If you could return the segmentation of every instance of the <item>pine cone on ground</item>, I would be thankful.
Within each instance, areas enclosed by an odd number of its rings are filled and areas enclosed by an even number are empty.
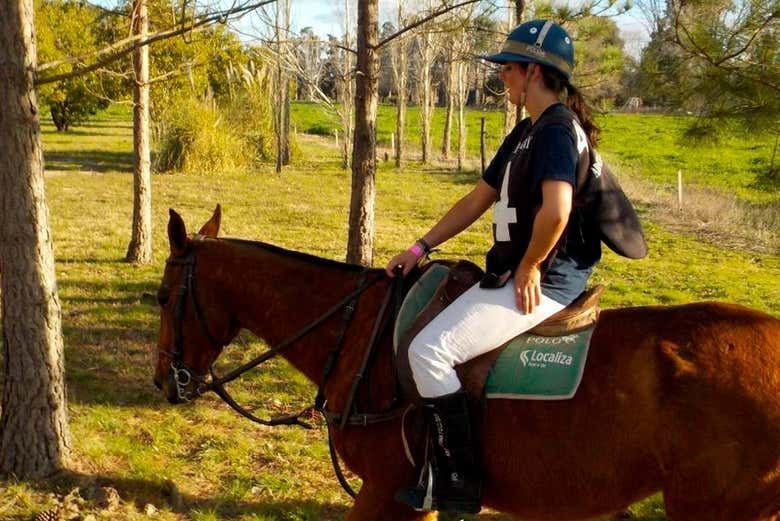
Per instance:
[[[37,514],[33,521],[60,521],[60,514],[59,516],[60,508],[56,507],[51,509],[41,512]]]

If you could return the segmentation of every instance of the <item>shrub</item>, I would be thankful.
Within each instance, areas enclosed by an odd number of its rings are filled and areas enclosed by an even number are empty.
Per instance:
[[[155,166],[157,170],[164,171],[176,170],[184,172],[215,173],[226,170],[233,171],[247,168],[253,160],[251,152],[247,149],[246,140],[235,126],[228,121],[221,113],[214,101],[201,101],[194,98],[188,98],[164,113],[165,122]]]
[[[307,128],[305,132],[308,134],[320,135],[325,136],[332,136],[335,129],[330,125],[322,123],[315,123]]]
[[[186,100],[163,113],[156,166],[159,171],[176,170],[187,172],[215,173],[219,171],[248,169],[261,161],[275,158],[275,136],[273,126],[273,98],[271,92],[270,74],[265,66],[255,67],[254,63],[232,70],[228,77],[231,83],[230,96],[217,102],[210,100],[203,101],[193,98]],[[290,139],[290,153],[293,158],[301,156],[299,147],[291,134]]]

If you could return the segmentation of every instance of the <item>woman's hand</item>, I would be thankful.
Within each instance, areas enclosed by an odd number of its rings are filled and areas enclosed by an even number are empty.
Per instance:
[[[403,269],[403,276],[406,276],[417,263],[419,258],[416,254],[409,250],[407,250],[392,258],[387,265],[385,269],[388,276],[393,278],[395,275],[394,271],[396,267],[401,266]]]
[[[516,270],[514,274],[514,279],[516,303],[518,309],[525,314],[530,314],[541,302],[541,288],[540,284],[541,274],[538,265],[525,266],[522,262]]]

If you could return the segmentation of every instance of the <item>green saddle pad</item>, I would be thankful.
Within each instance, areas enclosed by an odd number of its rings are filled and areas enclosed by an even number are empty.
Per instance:
[[[572,398],[576,392],[582,378],[594,325],[585,330],[564,336],[550,337],[528,334],[523,334],[512,340],[502,352],[489,373],[485,387],[485,392],[488,398],[502,398],[544,400],[562,400]]]
[[[548,337],[529,334],[523,334],[512,340],[502,352],[488,375],[485,391],[488,398],[502,398],[548,400],[570,399],[575,393],[582,378],[590,340],[595,325],[588,329],[573,334],[556,337]],[[411,326],[417,316],[430,301],[436,289],[451,271],[447,265],[435,264],[428,269],[410,289],[399,311],[394,330],[394,346],[396,350],[403,335]]]
[[[394,331],[394,349],[397,351],[400,341],[403,335],[412,325],[415,319],[418,315],[431,300],[435,291],[441,283],[449,274],[450,268],[441,264],[433,264],[411,287],[397,315]]]

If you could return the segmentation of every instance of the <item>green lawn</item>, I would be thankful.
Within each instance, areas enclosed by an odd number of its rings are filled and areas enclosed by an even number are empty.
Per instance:
[[[339,159],[330,139],[299,136],[304,158],[277,177],[269,163],[254,172],[210,176],[153,175],[155,261],[149,266],[131,266],[122,261],[129,238],[132,209],[132,177],[129,173],[130,129],[126,119],[102,118],[69,134],[58,134],[45,124],[44,147],[49,169],[45,183],[53,231],[66,349],[66,365],[74,449],[73,475],[56,481],[37,483],[16,482],[0,485],[0,519],[28,520],[78,486],[87,491],[95,484],[116,489],[122,501],[113,508],[103,509],[94,498],[79,505],[82,514],[108,520],[336,520],[344,517],[350,503],[332,475],[322,424],[311,432],[285,427],[273,429],[252,425],[209,396],[190,406],[170,407],[151,383],[158,320],[156,308],[143,295],[156,292],[167,254],[166,226],[169,206],[180,212],[191,231],[207,220],[217,202],[223,205],[222,235],[261,240],[334,259],[343,259],[346,241],[350,175],[339,169]],[[780,256],[747,253],[703,241],[696,236],[674,233],[650,221],[645,225],[652,253],[643,261],[628,261],[607,253],[594,278],[609,285],[602,304],[607,307],[644,304],[667,304],[712,299],[737,302],[778,315],[780,311]],[[474,183],[478,175],[412,164],[402,172],[383,162],[377,175],[376,228],[376,261],[379,265],[425,231],[439,215]],[[242,379],[235,390],[239,398],[257,404],[261,415],[297,410],[314,398],[313,388],[284,363],[276,361]],[[490,240],[488,217],[441,249],[440,257],[468,258],[480,263]],[[258,353],[265,346],[244,334],[225,352],[223,364],[235,364]],[[664,521],[660,499],[652,498],[632,507],[633,520]],[[170,482],[174,483],[185,503],[176,512]],[[295,114],[299,131],[315,116]],[[159,512],[146,514],[151,503]],[[494,125],[500,121],[497,114],[490,114]],[[498,515],[485,518],[499,520],[509,519]]]
[[[608,158],[614,158],[638,171],[643,177],[667,185],[677,185],[677,170],[682,170],[684,184],[713,188],[723,193],[734,194],[748,202],[780,205],[780,175],[771,180],[767,175],[774,146],[774,136],[746,134],[741,128],[729,128],[723,131],[720,143],[694,147],[685,136],[685,128],[695,120],[691,117],[676,116],[628,114],[607,114],[596,117],[603,131],[600,148]],[[503,114],[499,112],[468,109],[466,113],[467,127],[467,152],[470,157],[479,158],[480,119],[485,116],[487,160],[491,158],[503,138]],[[291,120],[299,132],[333,133],[338,127],[337,120],[323,107],[310,103],[299,102],[292,105]],[[379,147],[390,147],[390,134],[395,132],[395,107],[380,104],[377,119],[377,138]],[[419,110],[415,107],[408,107],[406,141],[414,150],[419,150]],[[434,157],[440,156],[445,114],[443,109],[436,108],[432,125],[432,138]],[[453,131],[452,140],[453,156],[457,145],[457,133]]]

